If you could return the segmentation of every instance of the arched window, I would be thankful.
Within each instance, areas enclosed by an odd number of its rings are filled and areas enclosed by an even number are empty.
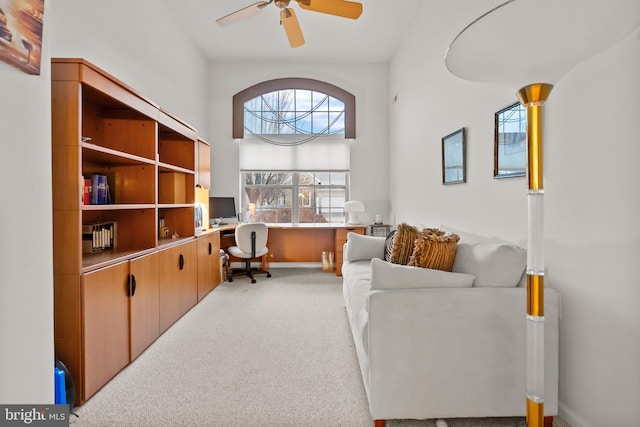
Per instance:
[[[260,83],[240,92],[233,97],[233,138],[241,139],[239,153],[241,180],[240,203],[244,220],[274,223],[340,223],[345,221],[344,202],[348,200],[350,160],[348,139],[355,139],[355,97],[342,89],[330,84],[316,80],[301,78],[284,78]]]
[[[244,103],[244,130],[255,136],[289,135],[344,135],[345,127],[344,119],[345,107],[344,103],[338,99],[318,91],[299,89],[282,89],[256,96]],[[307,141],[304,136],[300,141]]]
[[[313,79],[299,78],[282,78],[259,83],[236,94],[233,98],[233,138],[240,139],[245,136],[245,126],[254,134],[302,134],[306,133],[335,134],[342,128],[341,134],[348,139],[355,139],[355,97],[350,93],[334,85]],[[345,107],[340,115],[341,106]],[[247,121],[247,113],[251,119]]]

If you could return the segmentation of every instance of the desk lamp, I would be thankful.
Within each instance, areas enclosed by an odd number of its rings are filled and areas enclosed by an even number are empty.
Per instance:
[[[345,213],[348,213],[348,220],[347,225],[357,225],[362,223],[359,218],[359,214],[365,212],[365,206],[363,202],[359,201],[351,200],[353,201],[347,201],[344,205],[344,209]]]
[[[554,84],[579,63],[610,47],[640,26],[640,1],[632,0],[508,0],[478,18],[461,31],[450,44],[445,57],[445,64],[451,73],[466,80],[493,83],[512,88],[527,111],[527,170],[528,192],[527,295],[526,420],[529,427],[542,427],[544,422],[544,267],[543,196],[543,124],[542,109],[550,94]]]

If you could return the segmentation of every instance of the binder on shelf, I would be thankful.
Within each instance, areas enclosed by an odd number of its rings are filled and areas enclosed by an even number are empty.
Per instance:
[[[95,253],[114,248],[116,247],[116,222],[108,222],[106,223],[90,224],[82,226],[82,247],[83,253]]]
[[[107,204],[107,178],[105,175],[95,174],[91,176],[91,204],[100,205]]]
[[[116,204],[123,203],[122,198],[121,192],[123,187],[122,184],[122,173],[114,171],[110,171],[105,174],[106,178],[107,190],[107,204]]]

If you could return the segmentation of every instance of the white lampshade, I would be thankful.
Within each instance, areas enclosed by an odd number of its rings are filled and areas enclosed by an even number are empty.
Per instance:
[[[466,80],[494,83],[517,90],[533,83],[543,83],[554,84],[566,73],[581,62],[606,49],[621,40],[640,25],[640,1],[633,0],[509,0],[479,17],[460,32],[451,43],[446,53],[445,62],[450,73]]]
[[[344,206],[344,210],[348,215],[348,224],[353,225],[357,224],[361,224],[360,217],[359,219],[359,214],[365,212],[365,206],[363,202],[354,200],[345,202]]]

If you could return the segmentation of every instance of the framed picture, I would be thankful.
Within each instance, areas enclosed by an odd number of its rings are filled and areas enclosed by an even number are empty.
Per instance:
[[[466,148],[465,129],[464,127],[442,138],[442,180],[443,184],[453,184],[466,182]]]
[[[494,154],[494,178],[498,178],[521,177],[526,175],[527,159],[527,142],[526,138],[527,126],[526,108],[519,103],[515,103],[495,113]]]
[[[0,0],[0,60],[10,64],[29,74],[40,75],[41,52],[44,12],[44,0]]]

